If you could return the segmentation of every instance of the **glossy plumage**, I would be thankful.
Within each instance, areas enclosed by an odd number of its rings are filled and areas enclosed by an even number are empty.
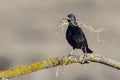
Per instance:
[[[69,24],[66,32],[66,38],[68,42],[73,48],[73,50],[76,49],[83,49],[81,50],[85,53],[93,53],[93,51],[88,48],[88,44],[84,33],[82,30],[77,24],[75,16],[73,14],[69,14],[67,17],[69,18],[67,19]]]

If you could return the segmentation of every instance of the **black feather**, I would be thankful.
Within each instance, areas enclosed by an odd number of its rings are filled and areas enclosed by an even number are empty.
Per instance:
[[[73,14],[69,14],[68,17],[69,19],[68,20],[69,24],[66,32],[66,38],[68,42],[73,48],[74,49],[83,49],[81,50],[85,53],[93,53],[93,51],[88,48],[88,44],[84,33],[82,30],[77,24],[75,16]]]

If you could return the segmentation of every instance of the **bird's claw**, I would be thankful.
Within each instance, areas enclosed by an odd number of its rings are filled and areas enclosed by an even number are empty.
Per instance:
[[[68,58],[73,58],[77,56],[70,53],[69,55],[68,53]]]
[[[90,61],[86,61],[85,58],[89,56],[85,53],[84,53],[82,61],[82,64],[86,63],[90,63]]]

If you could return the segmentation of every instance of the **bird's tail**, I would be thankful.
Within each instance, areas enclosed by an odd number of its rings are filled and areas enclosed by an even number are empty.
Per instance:
[[[90,54],[94,52],[90,49],[88,47],[87,49],[87,53],[91,53]]]
[[[82,49],[84,53],[89,53],[90,54],[94,52],[90,49],[88,48],[87,48],[86,49]]]

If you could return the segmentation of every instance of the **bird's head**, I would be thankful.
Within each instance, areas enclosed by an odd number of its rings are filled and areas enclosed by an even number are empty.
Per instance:
[[[57,31],[63,27],[64,25],[68,25],[68,24],[76,26],[78,26],[76,20],[76,18],[74,14],[68,14],[67,17],[64,17],[61,22],[62,22],[61,28],[60,26],[57,30]]]
[[[68,14],[67,17],[63,18],[63,24],[66,23],[76,25],[77,25],[76,18],[74,14]],[[67,21],[68,22],[66,22],[66,21]]]
[[[76,22],[76,18],[74,14],[71,14],[67,15],[66,20],[67,18],[68,22]]]

